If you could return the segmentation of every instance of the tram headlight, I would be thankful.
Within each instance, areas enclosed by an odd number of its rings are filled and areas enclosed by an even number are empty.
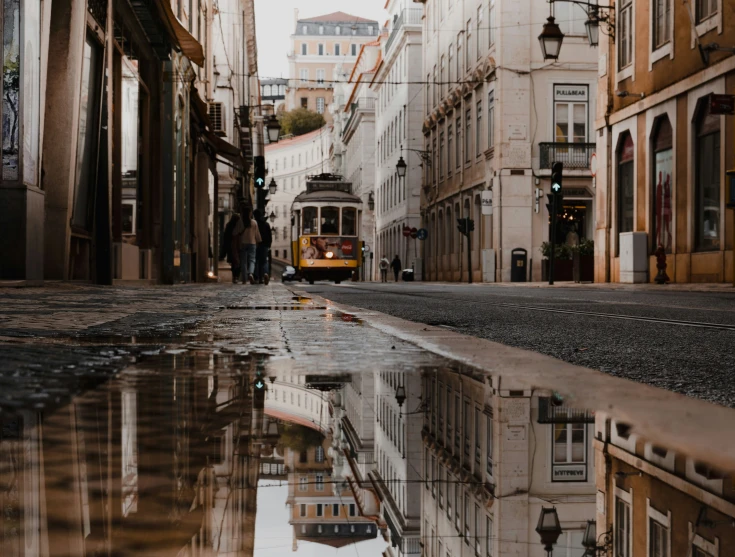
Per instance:
[[[330,251],[327,251],[325,255],[327,259],[332,259],[334,257],[334,253]]]

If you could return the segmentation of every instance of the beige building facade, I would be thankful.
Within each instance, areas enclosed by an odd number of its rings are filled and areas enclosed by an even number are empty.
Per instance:
[[[291,36],[292,45],[289,54],[289,82],[286,92],[286,110],[302,107],[323,114],[328,125],[332,123],[332,116],[329,111],[329,106],[333,101],[334,81],[345,81],[349,76],[360,52],[361,46],[375,40],[379,32],[379,22],[340,12],[300,20],[297,8],[294,15],[294,32]]]

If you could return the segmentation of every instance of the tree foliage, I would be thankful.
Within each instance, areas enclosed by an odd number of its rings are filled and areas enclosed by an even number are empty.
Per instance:
[[[317,431],[307,427],[296,424],[282,423],[279,445],[287,447],[296,452],[302,452],[312,447],[321,446],[324,440],[324,436]]]
[[[280,118],[280,122],[282,127],[281,134],[299,136],[311,132],[320,128],[326,124],[325,120],[322,114],[317,113],[304,108],[297,108],[287,112],[283,113]]]

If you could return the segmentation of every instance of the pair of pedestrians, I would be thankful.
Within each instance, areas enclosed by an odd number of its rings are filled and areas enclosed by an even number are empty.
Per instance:
[[[381,259],[379,263],[379,267],[381,274],[381,282],[387,282],[387,274],[389,267],[394,271],[395,282],[398,282],[398,278],[402,267],[402,264],[400,260],[398,255],[396,255],[391,263],[385,256]]]
[[[231,266],[233,283],[237,283],[241,276],[243,284],[247,283],[254,284],[258,282],[268,285],[270,278],[268,272],[268,254],[272,240],[272,235],[270,226],[266,221],[261,211],[257,210],[253,211],[249,206],[242,206],[240,214],[233,214],[224,231],[222,247],[226,257]]]

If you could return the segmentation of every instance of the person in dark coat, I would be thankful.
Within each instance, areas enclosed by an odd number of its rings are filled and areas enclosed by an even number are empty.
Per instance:
[[[232,274],[232,282],[237,283],[240,272],[240,264],[238,254],[234,253],[233,246],[233,231],[235,227],[240,219],[240,215],[237,213],[233,213],[223,232],[222,240],[220,248],[220,260],[225,260],[230,263]]]
[[[268,263],[270,250],[272,243],[272,233],[271,228],[260,210],[254,210],[254,217],[257,223],[262,241],[258,245],[256,249],[256,278],[258,282],[267,285],[270,279],[269,274],[269,267]]]
[[[402,269],[402,265],[401,260],[400,260],[398,255],[395,255],[395,256],[391,263],[391,267],[394,273],[395,281],[396,282],[398,282],[399,274]]]

